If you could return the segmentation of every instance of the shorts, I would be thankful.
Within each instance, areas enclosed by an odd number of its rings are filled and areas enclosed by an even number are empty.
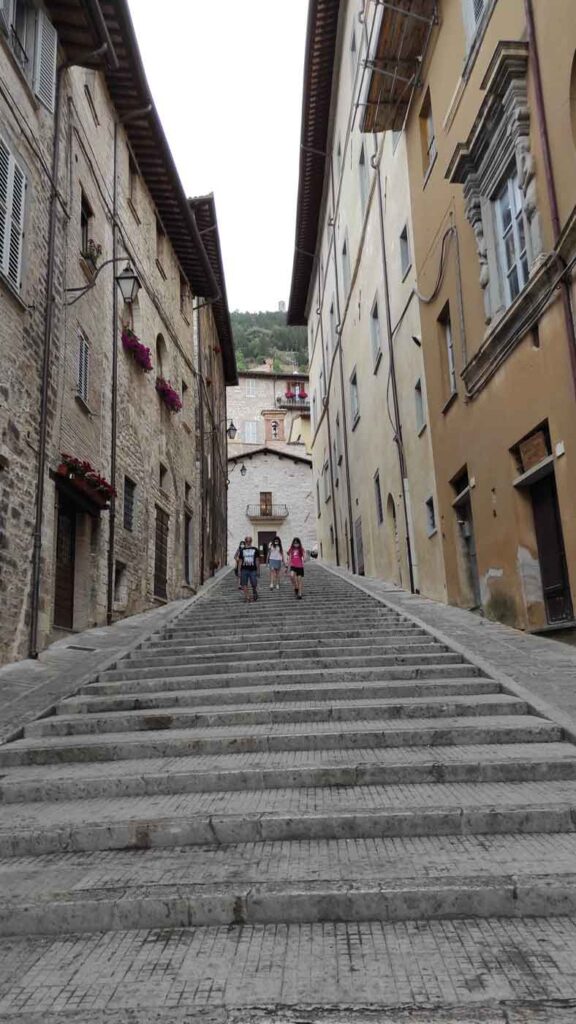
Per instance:
[[[297,576],[303,577],[304,575],[304,569],[305,568],[301,567],[290,566],[290,572]]]
[[[244,587],[251,585],[254,590],[256,589],[257,585],[257,572],[255,568],[242,568],[241,573],[241,585]]]
[[[280,570],[282,566],[282,559],[274,560],[276,559],[269,559],[269,565],[270,569],[276,571]]]

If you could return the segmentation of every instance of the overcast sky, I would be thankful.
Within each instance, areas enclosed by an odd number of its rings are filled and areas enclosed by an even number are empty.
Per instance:
[[[299,150],[303,63],[308,0],[161,0],[130,0],[130,7],[149,83],[186,192],[191,196],[214,191],[215,196],[230,308],[251,311],[276,309],[280,300],[288,301],[293,253]]]

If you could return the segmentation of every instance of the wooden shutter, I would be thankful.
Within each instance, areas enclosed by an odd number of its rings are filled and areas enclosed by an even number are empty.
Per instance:
[[[80,332],[79,337],[78,364],[77,393],[84,401],[87,401],[88,393],[89,365],[89,344],[84,335]]]
[[[4,141],[0,138],[0,268],[16,288],[20,288],[23,238],[26,179],[24,173],[14,159]]]
[[[50,112],[54,112],[55,100],[56,67],[57,57],[57,34],[54,27],[42,11],[38,11],[36,31],[36,45],[34,71],[34,91],[42,103]]]
[[[7,241],[9,233],[9,219],[8,210],[10,177],[10,169],[11,159],[9,151],[2,139],[0,137],[0,268],[5,274],[7,271]]]

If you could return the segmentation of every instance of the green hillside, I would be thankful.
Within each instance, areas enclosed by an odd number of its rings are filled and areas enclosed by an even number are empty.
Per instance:
[[[231,319],[238,366],[238,370],[251,369],[262,364],[265,359],[273,358],[273,369],[277,372],[307,371],[308,365],[307,333],[304,327],[286,327],[286,313],[277,311],[252,313],[235,311],[231,313]]]

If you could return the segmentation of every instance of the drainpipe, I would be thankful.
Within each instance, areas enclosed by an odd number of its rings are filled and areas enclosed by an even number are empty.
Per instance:
[[[534,81],[536,105],[540,138],[543,156],[546,184],[551,213],[555,248],[561,233],[559,209],[552,160],[542,81],[534,15],[533,0],[524,0],[528,36],[530,60]],[[563,277],[561,283],[562,302],[569,347],[569,355],[574,387],[576,392],[576,335],[569,282]]]
[[[322,361],[327,398],[325,412],[327,424],[329,455],[329,463],[331,483],[332,505],[332,516],[334,527],[334,535],[336,558],[336,564],[340,566],[337,516],[336,503],[335,480],[333,461],[332,440],[332,435],[329,411],[330,391],[328,373],[328,369],[325,359],[324,341],[322,316],[320,316],[319,324],[320,326],[320,341],[322,352]],[[321,304],[319,300],[319,309],[321,310]],[[319,292],[321,287],[321,281],[319,287]]]
[[[205,441],[204,418],[203,371],[201,321],[200,306],[196,306],[197,318],[198,360],[198,382],[200,441],[200,455],[201,516],[200,531],[200,585],[205,581],[205,540],[206,518],[205,483]]]
[[[395,439],[398,455],[403,501],[410,588],[412,594],[415,590],[412,553],[406,487],[407,471],[403,444],[394,353],[393,334],[390,305],[389,286],[383,203],[382,196],[380,161],[377,156],[378,145],[372,161],[377,173],[377,186],[382,260],[384,292],[391,380],[394,412]]]
[[[51,183],[49,213],[48,248],[45,293],[45,312],[39,428],[35,523],[33,538],[29,642],[28,653],[30,658],[38,658],[38,628],[41,572],[42,530],[44,511],[44,490],[47,455],[48,423],[48,408],[51,362],[52,335],[54,311],[55,245],[56,241],[58,186],[62,105],[62,82],[64,73],[78,62],[68,61],[59,66],[56,73],[54,125],[51,170]],[[86,55],[84,61],[96,61],[110,50],[105,43],[91,54]]]
[[[117,451],[118,364],[117,328],[118,324],[118,296],[114,272],[112,278],[112,368],[111,391],[111,438],[110,461],[110,481],[114,490],[116,487]],[[110,498],[108,555],[107,566],[107,625],[111,624],[113,620],[115,561],[116,498],[113,493]],[[118,166],[118,133],[119,123],[116,119],[114,123],[113,146],[112,228],[112,265],[115,269],[118,258],[118,237],[117,214],[118,192],[117,180]],[[143,108],[131,112],[123,119],[122,125],[145,116],[152,110],[153,105],[149,104]]]
[[[356,573],[356,561],[350,473],[345,390],[343,365],[342,336],[340,332],[338,348],[339,358],[339,365],[342,405],[342,421],[346,468],[346,481],[349,527],[350,550],[352,574]],[[336,199],[332,155],[329,159],[330,180],[334,221],[333,222],[333,245],[335,280],[335,292],[338,324],[341,328],[341,312],[339,292],[337,252],[336,223]]]

